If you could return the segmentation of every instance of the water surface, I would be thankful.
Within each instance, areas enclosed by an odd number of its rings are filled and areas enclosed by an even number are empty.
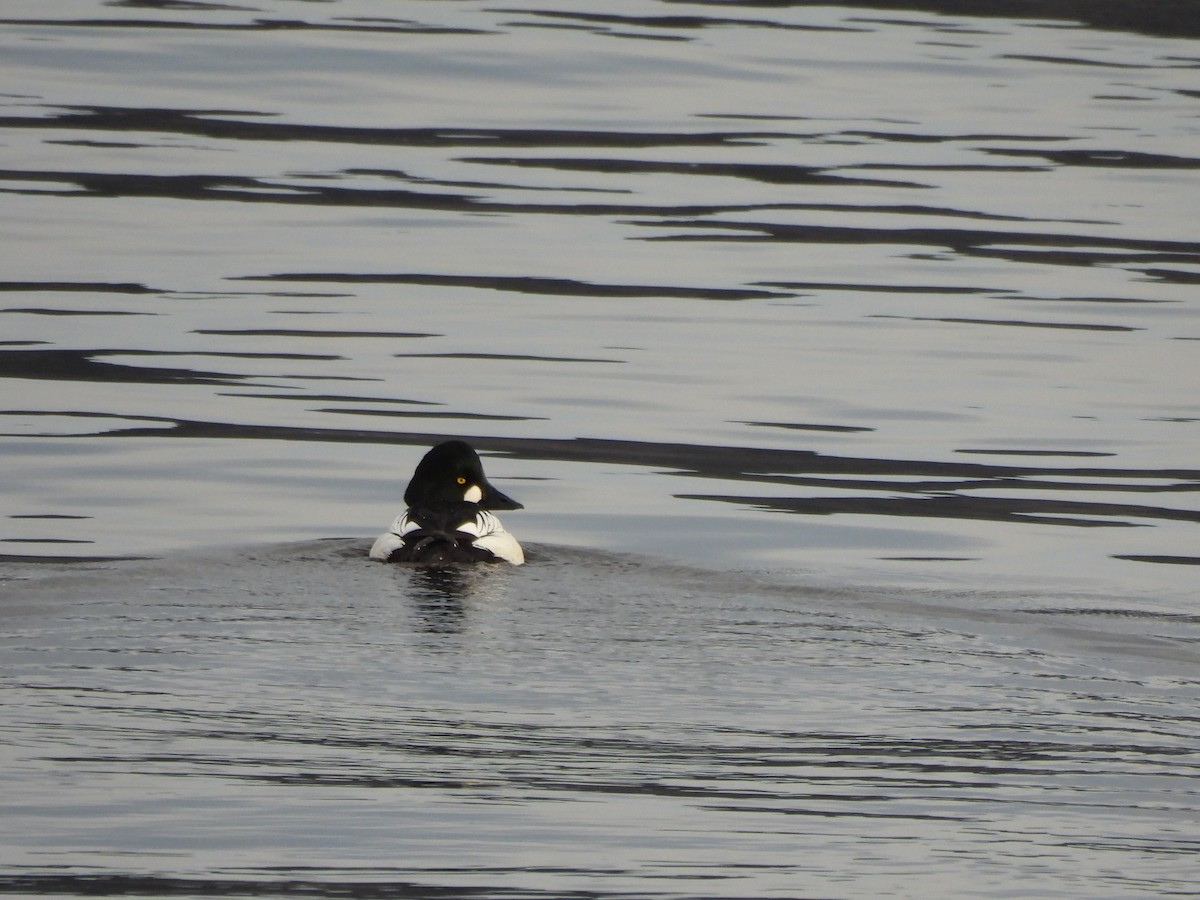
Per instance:
[[[0,291],[0,613],[5,619],[2,891],[31,894],[477,896],[925,896],[934,881],[952,895],[1122,896],[1195,890],[1199,368],[1194,193],[1200,88],[1200,23],[1188,4],[1042,4],[1016,18],[1008,3],[563,3],[534,7],[461,2],[12,2],[0,13],[0,206],[4,213]],[[426,447],[450,435],[474,442],[495,482],[527,506],[504,519],[531,551],[524,569],[433,575],[368,564],[361,551],[398,511],[406,479]]]

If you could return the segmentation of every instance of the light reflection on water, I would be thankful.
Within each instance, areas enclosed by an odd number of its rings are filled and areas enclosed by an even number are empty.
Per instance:
[[[473,3],[192,4],[15,1],[3,11],[4,281],[0,283],[0,440],[7,505],[0,523],[5,823],[16,822],[0,881],[6,893],[296,894],[372,896],[745,896],[927,892],[1095,896],[1188,889],[1195,804],[1197,395],[1194,207],[1197,23],[1138,5],[1039,10],[1049,19],[968,18],[919,2],[893,9],[650,2],[500,9]],[[486,454],[489,474],[527,506],[505,520],[531,549],[526,569],[421,574],[367,564],[356,541],[390,521],[416,458],[443,435],[467,436]],[[159,562],[124,560],[214,547],[235,549]]]

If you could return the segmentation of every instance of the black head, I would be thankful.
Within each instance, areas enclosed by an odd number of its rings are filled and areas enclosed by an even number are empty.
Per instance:
[[[485,509],[520,509],[524,507],[496,489],[486,480],[478,454],[467,444],[459,439],[438,444],[426,454],[418,465],[404,495],[405,502],[410,507],[449,503],[473,502]]]

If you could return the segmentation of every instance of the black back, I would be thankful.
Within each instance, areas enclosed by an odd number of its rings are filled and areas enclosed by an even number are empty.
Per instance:
[[[402,536],[404,543],[389,556],[388,562],[410,562],[433,566],[495,560],[491,551],[472,545],[476,535],[459,531],[459,527],[473,521],[479,510],[477,503],[459,502],[411,507],[406,514],[421,527]]]

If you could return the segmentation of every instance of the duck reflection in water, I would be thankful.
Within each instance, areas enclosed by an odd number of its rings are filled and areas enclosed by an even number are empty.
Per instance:
[[[470,600],[476,597],[484,600],[493,599],[496,595],[498,587],[494,569],[469,566],[451,566],[447,567],[420,567],[411,569],[409,592],[422,630],[431,633],[458,633],[464,629]]]

